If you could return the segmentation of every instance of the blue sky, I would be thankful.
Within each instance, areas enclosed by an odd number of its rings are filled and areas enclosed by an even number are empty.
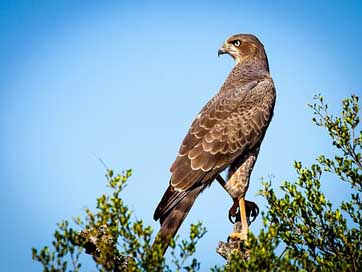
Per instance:
[[[0,1],[0,142],[1,222],[0,265],[3,271],[39,271],[41,266],[31,261],[31,246],[40,247],[50,243],[56,222],[82,214],[83,207],[94,207],[96,197],[105,192],[104,169],[96,157],[102,158],[109,167],[119,171],[130,168],[135,171],[123,196],[137,216],[158,229],[158,224],[151,219],[154,209],[167,186],[169,178],[169,168],[175,157],[180,143],[194,117],[203,105],[217,92],[233,65],[230,57],[217,58],[217,49],[228,36],[238,33],[251,33],[257,35],[264,44],[269,58],[271,72],[277,88],[277,101],[274,118],[263,144],[253,175],[247,198],[255,201],[264,209],[264,202],[254,194],[261,188],[260,178],[271,176],[275,187],[283,180],[294,178],[293,160],[300,160],[309,165],[319,153],[333,154],[326,133],[311,123],[312,114],[305,104],[312,102],[313,94],[322,93],[334,109],[341,99],[353,93],[361,94],[362,78],[362,5],[360,1],[269,1],[254,3],[248,1],[168,2],[98,1]],[[187,225],[201,219],[209,229],[206,237],[200,242],[198,255],[204,269],[224,262],[214,251],[217,242],[225,239],[232,228],[227,219],[227,212],[231,202],[216,182],[197,201],[180,231],[181,236],[188,232]],[[349,190],[327,179],[323,189],[337,204]],[[251,230],[257,232],[261,224],[260,218],[252,225]]]

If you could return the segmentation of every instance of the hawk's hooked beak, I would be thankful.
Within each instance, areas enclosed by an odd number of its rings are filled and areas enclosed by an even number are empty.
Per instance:
[[[226,54],[227,53],[224,48],[225,47],[221,47],[218,51],[218,57],[223,54]]]

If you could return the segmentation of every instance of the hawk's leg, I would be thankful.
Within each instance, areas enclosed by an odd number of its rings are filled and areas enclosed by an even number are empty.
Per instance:
[[[218,175],[216,178],[219,183],[231,197],[233,200],[233,204],[229,210],[228,215],[229,221],[233,224],[238,221],[240,221],[239,204],[238,198],[237,197],[233,197],[226,187],[226,183],[222,176]],[[232,220],[232,218],[235,218],[235,221]]]
[[[229,210],[228,215],[229,221],[233,224],[236,222],[240,222],[241,220],[240,218],[239,201],[237,197],[232,197],[230,191],[229,193],[226,187],[226,182],[219,174],[216,178],[219,183],[231,197],[233,200],[233,204]],[[245,201],[245,206],[248,225],[249,225],[253,222],[254,222],[259,213],[259,208],[256,204],[256,203],[246,200]]]
[[[242,226],[241,232],[239,233],[234,232],[229,236],[231,239],[236,238],[243,240],[247,240],[248,226],[249,228],[248,221],[248,217],[246,209],[245,195],[248,189],[250,178],[251,173],[255,163],[259,150],[259,145],[253,149],[246,152],[239,157],[230,165],[228,173],[228,181],[225,186],[225,190],[234,198],[232,199],[237,199],[240,215],[240,219]],[[234,200],[234,204],[229,211],[229,217],[236,210],[235,205],[236,200]],[[257,214],[258,208],[255,208],[254,214]],[[253,207],[257,207],[256,204],[252,203]],[[249,211],[249,216],[253,212]]]
[[[229,239],[233,240],[237,239],[242,240],[247,240],[247,238],[249,227],[246,212],[245,201],[244,197],[240,197],[238,200],[239,204],[240,214],[242,227],[241,232],[242,233],[234,232],[229,235]]]

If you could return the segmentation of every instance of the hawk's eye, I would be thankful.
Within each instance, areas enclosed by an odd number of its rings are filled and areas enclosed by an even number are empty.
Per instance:
[[[233,45],[237,47],[239,47],[241,43],[240,40],[236,40],[232,42]]]

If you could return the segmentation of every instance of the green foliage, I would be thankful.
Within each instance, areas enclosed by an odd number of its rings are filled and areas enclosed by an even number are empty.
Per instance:
[[[293,164],[297,175],[295,182],[284,181],[280,188],[282,194],[276,194],[270,181],[263,182],[263,188],[260,193],[268,203],[268,211],[262,214],[264,226],[256,237],[250,233],[248,241],[242,245],[240,250],[235,250],[227,264],[222,267],[215,266],[211,271],[362,271],[362,162],[361,158],[362,132],[359,128],[359,99],[356,95],[343,100],[341,116],[334,116],[330,114],[322,96],[315,96],[315,104],[309,105],[315,116],[313,120],[316,125],[326,129],[331,139],[331,143],[335,148],[335,156],[329,157],[322,155],[317,158],[315,163],[308,167],[297,161]],[[162,248],[160,244],[151,245],[153,234],[152,228],[144,225],[143,220],[133,220],[132,211],[128,209],[120,196],[132,171],[115,176],[110,169],[106,176],[113,193],[109,196],[103,195],[97,200],[97,209],[96,214],[87,209],[84,224],[79,218],[74,221],[76,226],[83,231],[79,233],[72,229],[67,221],[60,224],[54,235],[53,250],[45,247],[39,251],[33,248],[33,259],[39,261],[43,266],[44,271],[80,271],[79,257],[84,247],[92,255],[100,271],[196,271],[200,269],[200,262],[192,257],[196,250],[196,243],[206,234],[206,229],[199,223],[191,226],[189,238],[180,242],[176,247],[176,240],[171,240],[172,253],[171,268],[162,256]],[[342,203],[331,203],[321,189],[322,182],[327,186],[332,184],[331,177],[342,185],[349,187],[351,193],[347,195]]]
[[[133,220],[133,213],[123,202],[121,194],[125,188],[126,182],[131,175],[131,170],[127,170],[121,175],[114,175],[113,170],[108,170],[106,176],[110,188],[112,192],[109,196],[104,194],[97,199],[96,213],[86,208],[86,215],[84,220],[78,217],[73,220],[80,232],[74,230],[67,221],[60,223],[54,234],[53,249],[45,247],[39,251],[33,248],[32,253],[33,259],[41,263],[44,271],[80,271],[81,265],[79,261],[80,254],[85,251],[92,256],[99,271],[179,271],[183,269],[187,271],[199,271],[200,264],[194,257],[189,263],[189,258],[195,252],[197,242],[207,232],[201,223],[191,225],[189,239],[182,240],[176,247],[176,240],[171,241],[174,269],[166,264],[162,252],[162,247],[160,243],[151,244],[154,238],[152,227],[144,225],[143,220]],[[70,260],[73,266],[67,265]]]
[[[43,271],[47,272],[54,271],[58,272],[63,271],[67,271],[68,266],[68,262],[65,257],[68,255],[71,262],[71,271],[78,272],[81,266],[79,262],[79,258],[81,251],[79,247],[73,245],[72,241],[76,240],[77,234],[73,229],[69,227],[69,223],[66,221],[62,221],[64,222],[58,224],[58,228],[54,234],[54,239],[53,243],[54,251],[50,251],[49,247],[46,246],[39,251],[34,248],[32,250],[32,255],[33,259],[39,261],[43,266]]]
[[[179,257],[175,255],[175,251],[170,252],[173,258],[172,262],[175,266],[175,271],[180,271],[183,269],[186,271],[198,271],[200,268],[200,264],[196,258],[193,258],[189,265],[185,265],[186,261],[196,252],[196,245],[199,240],[203,237],[206,232],[206,228],[202,226],[201,221],[196,224],[191,224],[190,231],[189,240],[182,240],[178,246],[180,250]]]

